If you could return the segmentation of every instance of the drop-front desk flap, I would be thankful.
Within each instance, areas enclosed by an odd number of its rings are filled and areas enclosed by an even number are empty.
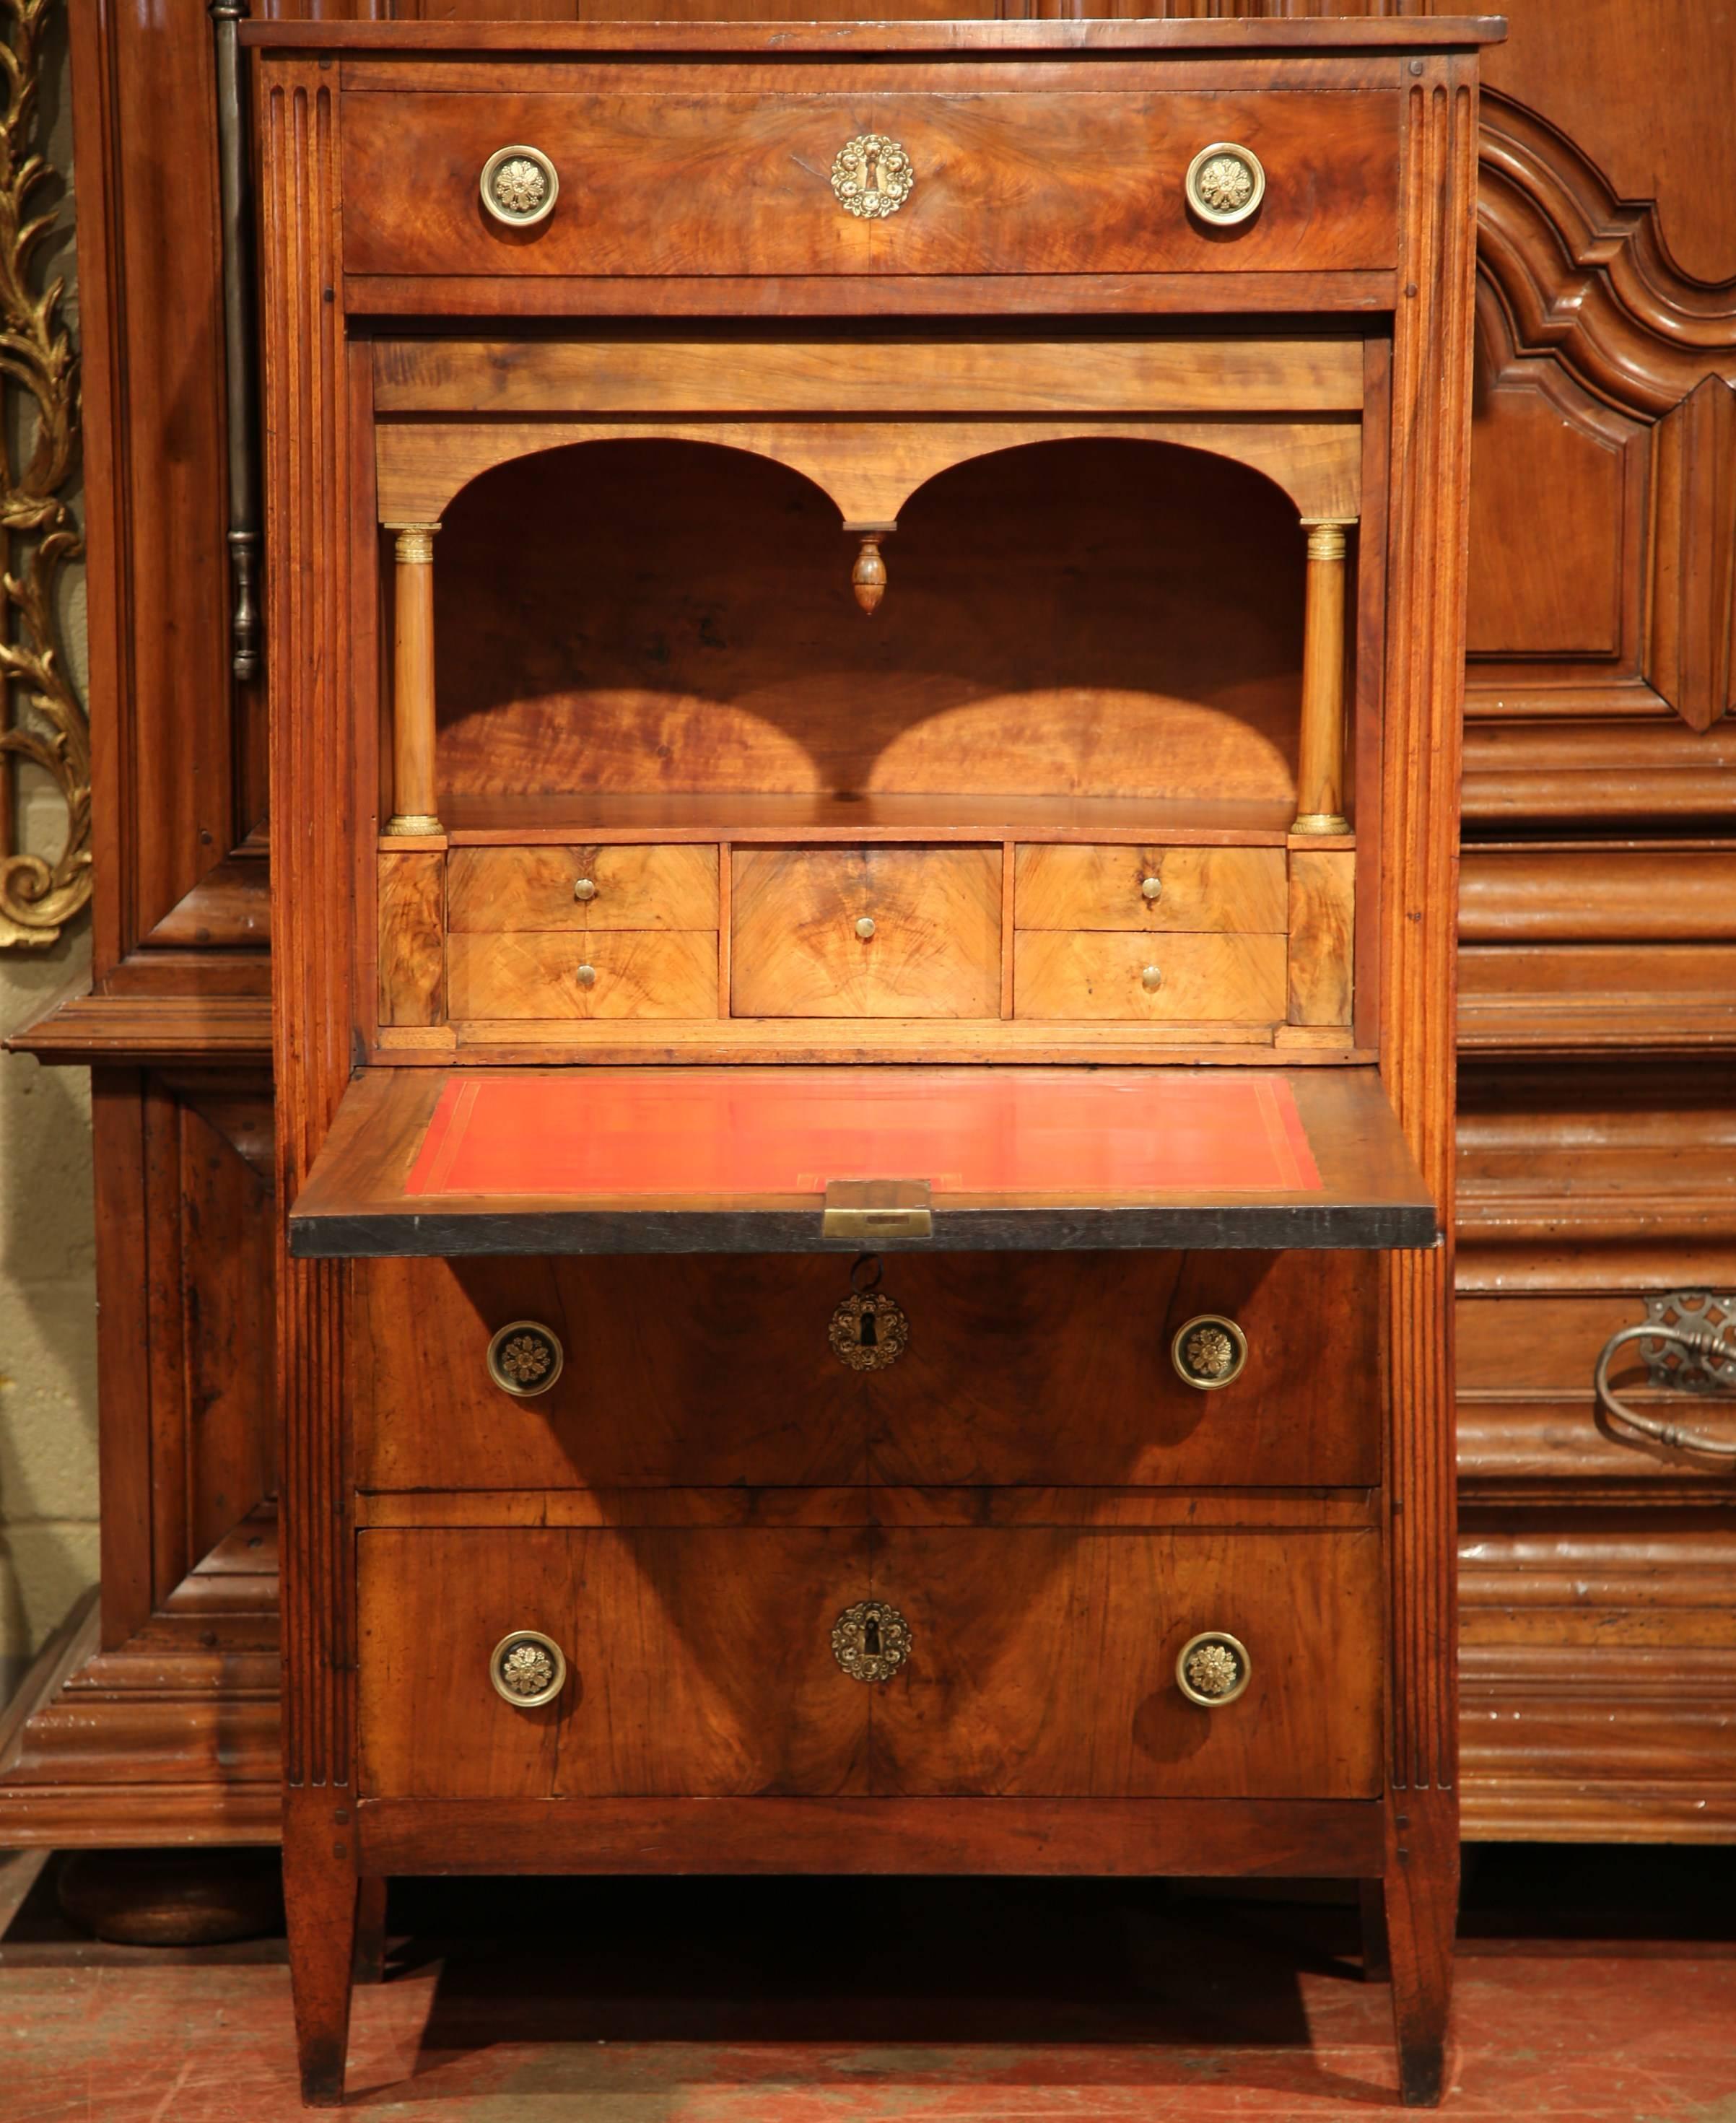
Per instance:
[[[1373,1068],[1316,1066],[1291,1070],[931,1067],[373,1070],[353,1082],[290,1216],[290,1250],[300,1258],[583,1253],[798,1252],[908,1244],[955,1250],[1111,1248],[1431,1247],[1439,1235],[1438,1214]]]

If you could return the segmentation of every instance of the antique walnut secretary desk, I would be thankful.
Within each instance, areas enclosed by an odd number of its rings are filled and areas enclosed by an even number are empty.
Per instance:
[[[1439,2095],[1456,1884],[1448,1222],[1453,960],[1476,56],[1499,23],[1462,21],[252,28],[262,192],[281,1277],[286,1877],[306,2097],[341,2099],[353,1940],[391,1872],[476,1870],[1294,1872],[1355,1877],[1388,1943],[1405,2098]]]

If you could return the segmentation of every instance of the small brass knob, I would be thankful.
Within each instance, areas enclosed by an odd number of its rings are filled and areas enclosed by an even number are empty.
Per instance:
[[[567,1674],[566,1661],[559,1647],[550,1637],[534,1630],[515,1630],[502,1639],[489,1657],[489,1678],[498,1694],[512,1707],[522,1709],[534,1708],[554,1700],[563,1690]]]
[[[1160,875],[1146,875],[1141,881],[1140,889],[1143,897],[1149,902],[1156,902],[1161,896],[1163,887]]]
[[[1206,1315],[1190,1319],[1177,1331],[1171,1343],[1172,1366],[1184,1383],[1202,1390],[1214,1390],[1228,1385],[1239,1375],[1247,1359],[1248,1346],[1245,1334],[1235,1321],[1225,1316]]]
[[[518,1398],[535,1397],[551,1389],[564,1368],[564,1350],[559,1337],[547,1326],[532,1320],[517,1320],[500,1329],[489,1341],[486,1361],[489,1377],[503,1391]]]
[[[1265,171],[1257,157],[1248,148],[1235,143],[1217,142],[1203,148],[1193,158],[1186,174],[1185,191],[1188,205],[1200,219],[1214,227],[1229,227],[1245,222],[1259,209],[1266,186]]]
[[[854,922],[855,935],[864,941],[872,940],[876,933],[876,925],[872,917],[862,916]]]
[[[481,198],[485,209],[497,222],[515,227],[532,226],[545,219],[553,209],[559,190],[559,177],[553,163],[540,151],[521,143],[498,149],[484,164],[480,179]]]
[[[576,969],[575,978],[581,987],[587,989],[595,986],[597,977],[596,968],[587,963],[582,964]]]
[[[908,1660],[913,1641],[909,1624],[897,1609],[876,1599],[858,1602],[840,1615],[831,1632],[831,1649],[837,1663],[848,1675],[865,1683],[877,1683],[888,1680]]]
[[[587,902],[597,896],[597,888],[594,881],[587,877],[581,877],[575,880],[573,889],[575,900]]]
[[[1155,992],[1162,987],[1163,977],[1161,968],[1154,964],[1149,964],[1143,968],[1141,975],[1142,986],[1147,992]]]
[[[1182,1647],[1175,1664],[1177,1685],[1188,1699],[1205,1708],[1215,1709],[1233,1702],[1247,1689],[1251,1675],[1251,1660],[1244,1645],[1237,1638],[1222,1631],[1209,1631],[1193,1636]]]

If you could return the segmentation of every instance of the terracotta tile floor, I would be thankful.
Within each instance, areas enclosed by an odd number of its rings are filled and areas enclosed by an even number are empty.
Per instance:
[[[1116,1882],[397,1882],[390,1980],[358,1994],[349,2069],[350,2107],[370,2115],[451,2123],[1057,2123],[1368,2117],[1394,2105],[1386,1992],[1360,1980],[1353,1912],[1327,1900],[1278,1901]],[[1458,1975],[1456,2064],[1448,2116],[1579,2123],[1736,2123],[1736,1851],[1486,1852],[1472,1872]],[[6,2123],[266,2123],[298,2116],[282,1943],[155,1955],[75,1941],[42,1883],[0,1947],[0,2118]]]

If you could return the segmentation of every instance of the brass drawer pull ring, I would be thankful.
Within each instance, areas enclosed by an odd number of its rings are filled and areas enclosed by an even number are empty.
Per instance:
[[[1208,1710],[1224,1707],[1243,1694],[1251,1678],[1251,1661],[1245,1647],[1238,1638],[1221,1631],[1209,1631],[1193,1636],[1182,1647],[1176,1661],[1176,1680],[1182,1694],[1191,1701]]]
[[[882,1600],[870,1600],[857,1603],[842,1612],[831,1629],[831,1641],[833,1654],[840,1668],[850,1677],[868,1684],[888,1680],[908,1659],[913,1642],[909,1625],[899,1610]]]
[[[1190,1319],[1176,1332],[1171,1344],[1172,1362],[1177,1375],[1185,1384],[1204,1391],[1215,1390],[1228,1385],[1239,1375],[1247,1359],[1248,1346],[1246,1336],[1235,1320],[1223,1315],[1203,1315]]]
[[[485,209],[496,221],[508,227],[522,227],[541,223],[552,212],[559,190],[559,176],[551,161],[539,150],[522,143],[500,148],[485,161],[480,176],[481,198]]]
[[[487,1353],[487,1369],[494,1385],[516,1398],[533,1398],[551,1389],[564,1369],[564,1348],[559,1338],[550,1328],[533,1320],[517,1320],[502,1328],[491,1338]]]
[[[1256,213],[1263,198],[1266,181],[1262,165],[1251,149],[1235,143],[1216,142],[1204,148],[1192,158],[1186,173],[1185,188],[1188,205],[1201,220],[1214,227],[1231,227],[1245,222]]]
[[[554,1700],[564,1689],[567,1671],[566,1661],[559,1646],[548,1636],[533,1630],[515,1630],[502,1639],[489,1655],[489,1678],[498,1694],[516,1709],[535,1708]]]

